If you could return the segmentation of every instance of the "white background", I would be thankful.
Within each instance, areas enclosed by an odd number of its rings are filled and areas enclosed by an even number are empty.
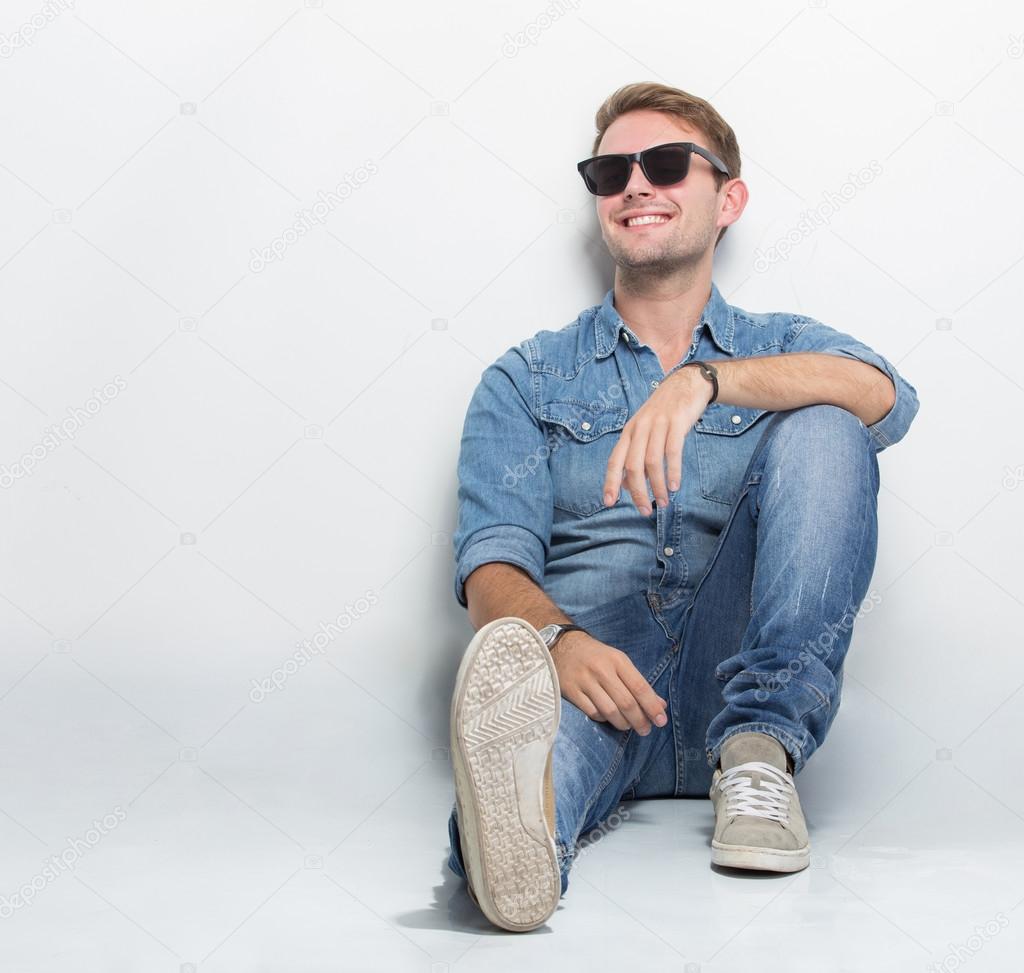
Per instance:
[[[1024,342],[1021,338],[1024,20],[1015,4],[770,3],[624,5],[610,2],[396,5],[267,2],[78,2],[73,9],[9,0],[0,12],[0,475],[37,449],[36,468],[0,489],[0,953],[4,970],[252,970],[558,968],[649,962],[677,970],[922,969],[954,959],[977,969],[1015,969],[1021,942],[1024,851],[1022,573]],[[628,823],[576,863],[562,906],[542,931],[516,938],[489,927],[448,869],[448,705],[455,669],[473,631],[452,593],[457,449],[466,406],[483,367],[526,336],[569,323],[611,286],[611,267],[575,163],[590,154],[595,108],[620,84],[659,80],[709,98],[736,130],[752,200],[717,252],[715,279],[728,301],[746,309],[802,312],[858,337],[893,361],[918,392],[922,408],[907,438],[881,455],[880,546],[871,589],[881,602],[855,629],[840,715],[827,743],[798,779],[812,833],[813,867],[792,877],[738,878],[710,870],[708,801],[637,801]],[[271,262],[253,259],[362,166],[375,171]],[[812,233],[794,231],[803,215],[873,162],[880,172]],[[312,659],[263,696],[253,688],[339,616]],[[45,433],[118,379],[123,387],[49,449]],[[78,858],[46,879],[43,862],[79,840]],[[797,243],[767,269],[756,258],[788,235]],[[36,879],[32,901],[13,902]]]

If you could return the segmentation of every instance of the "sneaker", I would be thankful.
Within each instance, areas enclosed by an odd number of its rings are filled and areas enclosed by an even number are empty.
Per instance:
[[[778,741],[764,733],[737,733],[727,739],[721,749],[720,768],[715,769],[709,794],[714,803],[716,819],[711,858],[714,864],[739,868],[783,872],[795,872],[807,867],[810,860],[808,832],[792,776],[787,770],[787,753]]]
[[[458,669],[451,707],[451,747],[461,848],[472,895],[486,917],[495,925],[513,931],[527,931],[544,923],[557,907],[562,892],[555,837],[555,797],[552,773],[552,753],[560,716],[560,694],[557,673],[547,647],[535,628],[523,619],[505,616],[482,627],[472,640]]]

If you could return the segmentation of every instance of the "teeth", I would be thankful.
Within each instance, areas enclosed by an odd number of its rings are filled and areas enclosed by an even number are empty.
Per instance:
[[[649,215],[647,216],[637,217],[628,219],[626,224],[627,226],[642,225],[650,223],[668,222],[669,217],[661,215]]]

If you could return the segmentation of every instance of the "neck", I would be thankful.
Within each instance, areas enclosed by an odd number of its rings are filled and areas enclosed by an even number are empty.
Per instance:
[[[707,267],[689,267],[674,273],[671,277],[654,279],[635,268],[617,268],[614,286],[614,302],[617,312],[641,341],[654,349],[664,362],[671,361],[673,365],[684,356],[692,341],[692,336],[711,293],[711,269],[709,261]]]

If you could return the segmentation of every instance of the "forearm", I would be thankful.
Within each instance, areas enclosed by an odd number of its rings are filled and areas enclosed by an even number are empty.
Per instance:
[[[467,577],[464,585],[470,622],[476,630],[494,619],[510,616],[523,618],[538,630],[549,623],[570,623],[571,619],[563,613],[525,571],[515,565],[500,562],[482,564]]]
[[[833,404],[854,414],[868,427],[888,414],[895,401],[895,389],[892,382],[884,372],[865,362],[826,353],[799,352],[776,355],[714,360],[719,386],[717,401],[730,405],[780,411],[816,404]],[[708,384],[699,374],[695,374],[696,380]]]

